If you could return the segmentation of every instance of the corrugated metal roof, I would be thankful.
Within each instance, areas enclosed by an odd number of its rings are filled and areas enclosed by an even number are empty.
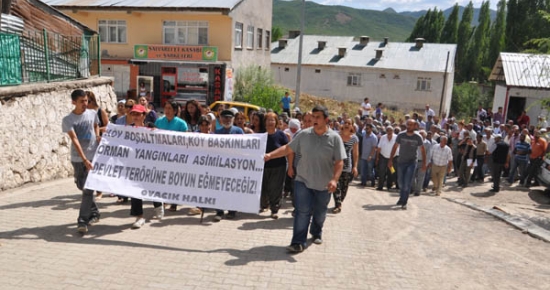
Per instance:
[[[517,53],[500,53],[499,61],[501,61],[504,74],[504,79],[507,86],[538,88],[550,88],[550,55],[529,54]]]
[[[2,14],[0,20],[0,32],[17,34],[21,35],[24,29],[24,21],[18,17],[11,15],[6,14]]]
[[[361,46],[358,41],[354,41],[352,37],[304,35],[302,63],[306,65],[325,65],[351,67],[367,67],[391,69],[436,72],[444,72],[448,53],[450,52],[447,72],[454,72],[454,61],[456,50],[456,44],[440,44],[424,43],[423,47],[419,49],[415,47],[415,43],[388,42],[385,46],[384,42],[370,40],[367,46]],[[297,64],[298,58],[299,37],[288,39],[288,45],[283,49],[279,48],[278,42],[272,43],[271,59],[272,63],[289,64]],[[338,57],[338,47],[346,47],[346,55],[342,58]],[[318,51],[318,41],[326,41],[326,48]],[[381,59],[376,60],[376,50],[383,50]]]
[[[69,6],[77,8],[78,7],[94,7],[99,8],[103,7],[108,8],[182,8],[199,9],[203,8],[212,9],[218,8],[225,9],[233,9],[241,0],[165,0],[42,0],[46,3],[52,6]]]

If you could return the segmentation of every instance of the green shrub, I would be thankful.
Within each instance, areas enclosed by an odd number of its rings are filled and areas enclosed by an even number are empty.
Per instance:
[[[274,82],[271,70],[255,66],[247,66],[249,67],[239,69],[236,74],[234,86],[234,100],[237,101],[246,102],[276,111],[280,111],[280,99],[284,94],[284,90],[276,86]]]

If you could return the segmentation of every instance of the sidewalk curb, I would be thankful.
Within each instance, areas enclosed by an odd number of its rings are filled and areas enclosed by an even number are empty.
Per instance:
[[[523,232],[543,241],[550,243],[550,232],[536,225],[529,220],[521,217],[515,216],[493,208],[484,208],[476,204],[466,201],[458,199],[450,198],[443,197],[443,199],[465,206],[472,209],[486,213],[504,221],[505,222],[519,229]]]

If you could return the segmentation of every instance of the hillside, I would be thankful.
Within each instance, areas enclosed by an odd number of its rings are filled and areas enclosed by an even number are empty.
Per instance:
[[[342,6],[326,6],[311,2],[306,2],[306,25],[305,34],[349,36],[358,36],[367,35],[379,40],[385,37],[389,37],[391,41],[404,41],[409,35],[416,21],[414,17],[380,11],[358,9]],[[273,11],[273,26],[282,28],[283,34],[287,34],[288,30],[299,30],[300,26],[301,6],[301,1],[290,1],[274,0]]]

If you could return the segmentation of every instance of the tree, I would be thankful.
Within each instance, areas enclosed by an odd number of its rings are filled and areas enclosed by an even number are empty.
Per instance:
[[[436,43],[440,43],[441,33],[445,20],[445,18],[442,10],[439,10],[435,7],[434,10],[429,9],[426,14],[425,14],[418,19],[409,37],[406,41],[411,42],[420,37],[425,38],[427,42]]]
[[[473,7],[473,3],[470,1],[466,7],[462,15],[462,18],[459,24],[457,43],[456,63],[456,67],[458,68],[456,76],[458,80],[463,81],[468,80],[467,76],[464,76],[464,64],[468,64],[465,60],[466,53],[468,50],[468,46],[472,33],[472,29],[471,25],[473,17],[474,8]],[[465,66],[468,67],[468,65]]]
[[[506,18],[506,0],[500,0],[497,6],[497,17],[491,28],[491,35],[489,47],[489,51],[486,63],[484,65],[491,67],[494,65],[501,51],[505,48]]]
[[[490,19],[490,14],[489,1],[485,1],[482,3],[478,21],[478,25],[475,29],[473,38],[467,52],[465,61],[466,65],[462,68],[465,68],[464,75],[467,79],[474,78],[484,83],[486,76],[482,67],[485,62],[489,45]]]
[[[441,38],[440,42],[443,43],[457,43],[458,39],[458,35],[459,13],[459,7],[458,3],[456,3],[444,26],[441,34]],[[504,1],[506,0],[501,0]]]
[[[273,26],[272,28],[271,41],[274,42],[278,41],[281,37],[282,37],[283,33],[281,28],[276,26]]]

